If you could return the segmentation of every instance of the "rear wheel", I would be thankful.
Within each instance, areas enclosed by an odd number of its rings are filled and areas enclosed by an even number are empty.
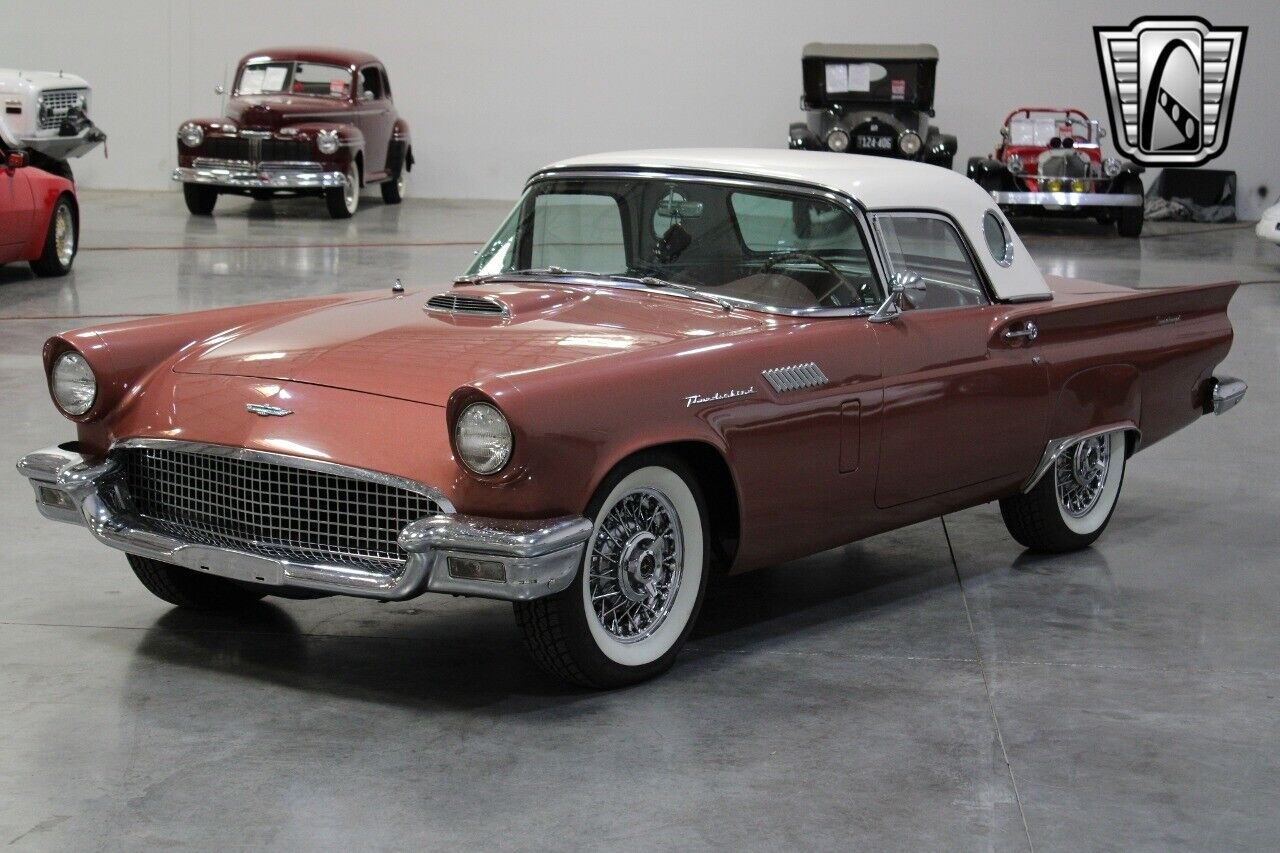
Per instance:
[[[708,536],[705,505],[696,480],[680,460],[667,454],[641,454],[614,472],[598,490],[587,510],[595,525],[575,581],[559,594],[515,605],[515,615],[529,651],[540,666],[557,677],[585,687],[610,688],[641,682],[669,669],[685,641],[700,610],[707,582]]]
[[[359,172],[356,163],[352,162],[348,169],[342,186],[331,188],[325,191],[325,198],[329,213],[332,218],[338,219],[349,218],[353,216],[359,206],[360,188]]]
[[[243,607],[261,599],[266,593],[224,578],[202,574],[192,570],[148,558],[127,554],[127,559],[136,576],[149,591],[160,599],[179,607],[198,610],[230,610]]]
[[[183,188],[184,200],[189,211],[192,215],[203,216],[211,215],[218,198],[218,192],[216,188],[200,184],[184,183]]]
[[[385,204],[398,204],[402,201],[405,187],[405,179],[403,167],[400,167],[392,177],[382,183],[380,187],[382,198]]]
[[[36,275],[43,277],[54,277],[66,275],[70,271],[78,246],[78,220],[70,199],[64,195],[56,204],[48,227],[43,250],[41,256],[29,264]]]
[[[1141,235],[1144,222],[1144,206],[1121,207],[1116,217],[1117,231],[1121,237],[1135,238]],[[1134,194],[1142,196],[1143,188],[1140,179],[1132,177],[1125,180],[1121,186],[1120,192],[1126,194]]]
[[[1126,459],[1126,438],[1124,430],[1118,430],[1085,439],[1065,449],[1030,492],[1000,500],[1001,513],[1009,533],[1023,546],[1034,551],[1056,553],[1077,550],[1091,545],[1105,530],[1117,503],[1122,484]]]

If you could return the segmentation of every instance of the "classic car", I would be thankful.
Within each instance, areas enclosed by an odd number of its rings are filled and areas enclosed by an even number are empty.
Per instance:
[[[37,276],[62,276],[70,271],[78,246],[79,210],[74,184],[69,180],[30,164],[28,151],[9,148],[6,142],[0,141],[0,264],[26,260]]]
[[[1280,243],[1280,203],[1266,209],[1262,214],[1255,228],[1256,235],[1262,240],[1273,243]]]
[[[0,117],[0,141],[8,150],[26,150],[29,164],[71,181],[73,176],[68,160],[82,156],[106,140],[106,136],[88,117],[92,93],[86,81],[78,76],[61,72],[43,72],[0,68],[0,97],[4,102],[4,110]]]
[[[869,154],[921,161],[951,169],[958,140],[932,126],[938,48],[930,44],[864,45],[810,43],[804,47],[802,56],[803,90],[801,109],[807,112],[806,121],[790,125],[789,147],[793,149]]]
[[[186,205],[193,215],[211,215],[220,194],[247,195],[262,201],[278,196],[322,196],[332,218],[349,218],[357,211],[361,188],[378,183],[384,203],[397,204],[402,200],[406,176],[414,162],[408,124],[397,114],[386,69],[375,56],[357,51],[319,48],[289,47],[258,50],[239,60],[225,117],[187,120],[177,130],[178,164],[172,178],[182,183]]]
[[[1102,224],[1115,223],[1120,236],[1139,237],[1144,222],[1144,192],[1141,177],[1142,168],[1102,154],[1100,142],[1107,131],[1078,108],[1020,107],[1007,114],[1000,132],[1000,140],[992,156],[970,158],[966,174],[987,190],[1006,213],[1013,215],[1048,215],[1093,216]]]
[[[51,337],[43,351],[53,403],[76,425],[76,438],[20,460],[44,516],[86,526],[102,543],[125,552],[141,583],[165,601],[194,608],[236,607],[265,595],[348,595],[397,600],[432,592],[510,600],[533,659],[558,677],[597,688],[633,683],[669,668],[695,621],[711,576],[777,564],[979,503],[999,500],[1009,532],[1027,548],[1055,553],[1092,544],[1110,521],[1130,457],[1209,412],[1225,412],[1246,393],[1242,381],[1213,375],[1233,340],[1226,309],[1237,282],[1142,290],[1044,276],[990,198],[962,175],[922,165],[832,153],[733,149],[616,153],[562,161],[534,174],[512,213],[453,287],[401,288],[98,325]]]

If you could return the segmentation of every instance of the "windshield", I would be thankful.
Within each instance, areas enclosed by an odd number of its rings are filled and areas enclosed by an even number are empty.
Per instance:
[[[881,301],[861,229],[851,213],[827,200],[781,190],[738,187],[689,179],[612,177],[547,179],[534,184],[468,270],[469,275],[491,275],[524,271],[576,272],[606,277],[648,277],[655,284],[685,286],[744,307],[791,312],[874,307]]]
[[[349,97],[352,77],[349,68],[317,63],[288,61],[284,62],[253,62],[245,65],[236,86],[236,94],[241,95],[290,94],[345,99]]]

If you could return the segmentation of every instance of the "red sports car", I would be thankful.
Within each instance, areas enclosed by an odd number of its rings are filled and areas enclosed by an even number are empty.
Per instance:
[[[36,274],[42,276],[61,276],[69,272],[75,257],[78,241],[79,214],[74,184],[70,181],[30,165],[25,151],[8,151],[0,144],[3,166],[0,170],[0,264],[27,260]]]

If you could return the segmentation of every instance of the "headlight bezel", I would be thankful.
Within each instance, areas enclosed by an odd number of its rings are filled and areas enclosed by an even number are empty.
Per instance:
[[[1017,154],[1012,154],[1007,157],[1006,162],[1006,167],[1009,172],[1014,175],[1021,175],[1024,171],[1024,165],[1021,156]]]
[[[1119,176],[1123,170],[1123,164],[1118,158],[1112,157],[1107,157],[1102,162],[1102,169],[1105,176],[1113,179]]]
[[[98,402],[100,389],[98,379],[92,366],[80,351],[68,349],[55,358],[49,371],[48,381],[51,396],[55,405],[64,416],[74,419],[82,419],[92,411]],[[83,385],[79,395],[73,389],[64,394],[62,387],[63,381],[84,383],[86,372],[90,389],[87,399],[83,393]],[[62,376],[64,365],[71,365],[66,369],[77,371],[79,376]]]
[[[923,141],[919,134],[912,130],[907,130],[898,136],[897,145],[898,149],[904,156],[913,157],[921,151],[923,146]]]
[[[204,128],[200,124],[193,122],[187,122],[180,127],[178,133],[178,139],[186,148],[197,148],[203,143],[205,136]]]
[[[317,149],[321,154],[330,155],[336,154],[340,147],[340,141],[338,131],[334,129],[322,129],[316,133],[315,142]]]
[[[837,127],[830,130],[825,137],[824,142],[828,150],[837,153],[844,153],[848,151],[852,141],[849,132],[841,127]],[[843,143],[837,143],[837,140],[843,138]]]
[[[490,477],[501,474],[511,462],[515,448],[515,434],[507,417],[495,403],[482,397],[470,400],[461,406],[450,430],[450,436],[456,460],[465,470],[478,477]],[[486,436],[465,436],[464,432],[467,428],[489,430],[487,441],[492,442],[496,439],[499,445],[488,447],[489,459],[485,462],[483,450],[479,454],[467,446],[472,441],[486,441]],[[476,421],[482,417],[486,421]]]

